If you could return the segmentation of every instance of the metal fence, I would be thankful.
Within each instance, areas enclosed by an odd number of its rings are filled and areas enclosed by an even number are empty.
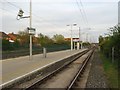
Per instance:
[[[14,58],[17,57],[29,55],[29,49],[25,49],[27,50],[20,50],[12,51],[8,51],[2,52],[2,59]],[[47,50],[47,52],[52,52],[57,51],[70,49],[69,48],[68,46],[55,46],[53,47],[45,47]],[[33,51],[33,56],[35,54],[39,54],[43,53],[43,48],[34,48]]]

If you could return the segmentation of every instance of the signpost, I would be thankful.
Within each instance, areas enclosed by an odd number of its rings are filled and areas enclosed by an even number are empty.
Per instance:
[[[27,29],[30,35],[35,35],[36,28],[35,30],[35,28],[31,28],[27,27]]]

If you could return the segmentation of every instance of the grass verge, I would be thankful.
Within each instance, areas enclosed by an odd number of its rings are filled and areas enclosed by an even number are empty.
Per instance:
[[[100,56],[103,62],[103,65],[104,69],[108,82],[109,87],[112,88],[118,88],[119,87],[118,82],[118,70],[115,65],[116,64],[112,64],[111,60],[107,59],[101,52],[100,55]]]

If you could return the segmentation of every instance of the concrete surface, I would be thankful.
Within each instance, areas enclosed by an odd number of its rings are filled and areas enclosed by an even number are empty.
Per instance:
[[[2,84],[14,79],[20,76],[30,72],[46,65],[51,63],[55,61],[66,57],[81,51],[86,50],[84,49],[80,50],[72,50],[74,51],[67,50],[63,51],[53,52],[47,54],[47,58],[45,58],[44,59],[43,54],[34,55],[32,60],[29,60],[29,56],[27,56],[16,58],[7,59],[2,61],[0,61],[0,64],[2,64],[2,73],[0,73],[0,81],[2,81]]]

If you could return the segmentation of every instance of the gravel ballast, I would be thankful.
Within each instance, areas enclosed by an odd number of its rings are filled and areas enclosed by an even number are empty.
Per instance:
[[[108,90],[107,82],[104,72],[102,61],[100,58],[99,54],[97,50],[95,50],[94,56],[92,62],[92,64],[88,79],[86,84],[86,88],[102,88],[100,89],[104,88],[107,88]]]

